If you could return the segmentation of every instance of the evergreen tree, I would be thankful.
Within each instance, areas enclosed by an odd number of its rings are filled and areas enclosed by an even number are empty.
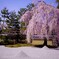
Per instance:
[[[19,20],[19,16],[17,15],[15,11],[11,11],[13,12],[10,12],[9,18],[7,20],[9,28],[11,28],[12,33],[14,30],[17,34],[16,37],[18,38],[15,38],[17,43],[20,42],[17,40],[19,40],[20,28],[19,24],[20,24],[18,20]],[[12,34],[14,34],[13,32]]]
[[[26,8],[20,8],[20,11],[19,9],[18,13],[20,17],[28,10]]]
[[[2,32],[2,27],[0,27],[0,35]],[[2,21],[1,17],[0,16],[0,26]]]
[[[3,26],[4,28],[4,23],[7,17],[8,18],[9,17],[9,13],[7,8],[5,8],[1,10],[1,14],[3,15],[1,15],[3,19],[2,22],[3,20]]]
[[[57,8],[59,8],[59,0],[56,0],[57,4],[58,2]]]
[[[34,7],[34,4],[32,3],[28,5],[27,4],[27,9],[30,10]]]

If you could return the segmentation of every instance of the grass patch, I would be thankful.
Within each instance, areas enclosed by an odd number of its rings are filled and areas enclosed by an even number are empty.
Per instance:
[[[7,47],[21,47],[32,46],[32,44],[22,44],[18,43],[20,44],[8,45],[5,46]]]

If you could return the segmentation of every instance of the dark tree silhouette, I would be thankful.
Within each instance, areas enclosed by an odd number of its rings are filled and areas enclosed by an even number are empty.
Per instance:
[[[59,8],[59,0],[56,0],[57,4],[58,2],[57,8]]]

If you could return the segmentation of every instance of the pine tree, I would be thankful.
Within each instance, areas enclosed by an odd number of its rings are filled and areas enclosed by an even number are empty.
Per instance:
[[[59,8],[59,0],[56,0],[57,4],[58,2],[57,8]]]

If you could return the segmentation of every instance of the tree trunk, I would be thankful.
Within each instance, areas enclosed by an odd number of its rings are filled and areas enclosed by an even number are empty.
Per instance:
[[[30,34],[28,32],[26,40],[29,45],[31,42]]]
[[[44,45],[47,46],[47,38],[44,38]]]
[[[57,7],[59,10],[59,1]]]

